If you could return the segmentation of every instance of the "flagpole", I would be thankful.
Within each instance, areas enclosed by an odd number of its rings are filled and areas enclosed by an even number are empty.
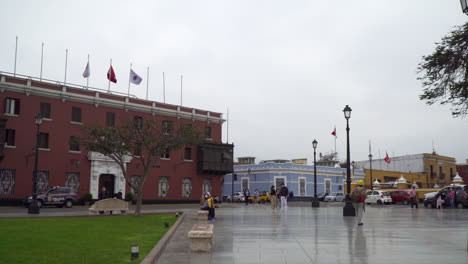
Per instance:
[[[109,68],[107,76],[108,80],[108,94],[110,91],[110,72],[109,72],[111,68]],[[112,67],[112,59],[110,59],[110,67]]]
[[[146,100],[148,100],[148,94],[149,80],[149,67],[147,67],[147,85],[146,96]]]
[[[382,160],[381,157],[380,149],[378,149],[379,155],[379,161],[380,165],[379,163],[379,169],[382,170],[382,165],[381,167],[382,163],[381,165]]]
[[[165,103],[165,75],[163,71],[163,103]]]
[[[18,41],[18,37],[16,36],[15,52],[15,56],[14,69],[14,76],[16,76],[16,71],[17,55],[17,51]]]
[[[89,73],[87,77],[86,80],[87,78],[87,82],[86,89],[90,88],[89,87],[89,75],[90,75]],[[90,57],[88,53],[88,60],[87,65],[89,68],[89,57]]]
[[[66,85],[67,70],[67,66],[68,54],[68,49],[66,49],[66,53],[65,66],[65,72],[64,81],[64,85]]]
[[[130,70],[129,74],[128,89],[128,96],[129,98],[130,90],[130,79],[132,67],[132,63],[130,63]]]
[[[229,141],[229,108],[227,108],[227,142],[226,142],[228,145]]]
[[[181,96],[180,100],[180,104],[182,107],[182,102],[183,88],[183,75],[181,75],[181,85],[180,83],[181,87],[181,95],[179,96]]]
[[[41,61],[40,76],[40,81],[42,81],[43,64],[43,57],[44,43],[42,43],[41,54]]]

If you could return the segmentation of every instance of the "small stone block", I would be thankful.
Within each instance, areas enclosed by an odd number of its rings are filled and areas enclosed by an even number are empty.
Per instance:
[[[211,251],[212,246],[213,234],[213,225],[211,224],[195,224],[192,228],[188,233],[188,237],[189,237],[191,243],[190,247],[192,251],[196,251],[207,252]]]
[[[202,220],[207,220],[208,218],[208,214],[209,212],[205,210],[199,210],[197,215],[198,215],[197,219]]]

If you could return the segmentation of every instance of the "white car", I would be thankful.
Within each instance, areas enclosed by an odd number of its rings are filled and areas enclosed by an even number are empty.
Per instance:
[[[243,195],[241,192],[234,192],[234,199],[231,198],[231,195],[228,196],[226,200],[229,202],[234,201],[234,202],[238,202],[242,201]]]
[[[373,191],[368,191],[367,193],[367,197],[365,201],[366,204],[376,204],[380,205],[385,204],[391,204],[392,202],[392,200],[388,192],[384,191],[381,191],[375,190]]]
[[[345,197],[344,193],[340,192],[336,192],[334,193],[330,193],[332,194],[328,195],[324,198],[324,202],[333,201],[340,202],[344,200],[345,198]]]

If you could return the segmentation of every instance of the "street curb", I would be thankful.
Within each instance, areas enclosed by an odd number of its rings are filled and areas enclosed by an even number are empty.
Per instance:
[[[185,218],[188,213],[187,212],[183,212],[181,216],[179,218],[169,230],[158,242],[155,246],[140,263],[141,264],[154,264],[159,258],[163,251],[165,247],[168,243],[172,236]]]

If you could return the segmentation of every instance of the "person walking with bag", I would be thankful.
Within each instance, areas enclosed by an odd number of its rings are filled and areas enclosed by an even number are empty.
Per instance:
[[[358,186],[351,192],[350,196],[352,200],[354,203],[354,207],[355,207],[358,226],[359,226],[363,225],[362,220],[363,214],[365,210],[365,201],[367,197],[365,187],[364,189],[364,184],[363,180],[359,180],[358,182]]]
[[[280,194],[281,204],[281,211],[287,211],[287,201],[289,193],[289,191],[287,187],[283,184],[281,184]]]
[[[416,189],[415,191],[415,187],[413,184],[412,188],[409,193],[410,194],[411,202],[411,208],[413,208],[414,204],[416,208],[418,208],[417,193]]]
[[[244,189],[244,193],[243,191],[245,200],[245,205],[247,206],[249,201],[250,193],[249,189],[247,187]]]

